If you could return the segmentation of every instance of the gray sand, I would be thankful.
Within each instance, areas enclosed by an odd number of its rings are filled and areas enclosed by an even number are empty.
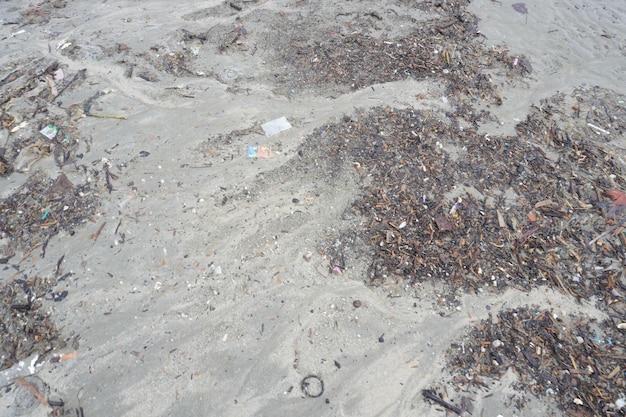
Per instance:
[[[365,283],[367,260],[351,266],[340,275],[328,275],[319,248],[339,228],[359,226],[359,220],[344,215],[364,179],[354,172],[344,172],[340,186],[331,187],[318,172],[288,172],[279,168],[296,155],[300,140],[316,128],[355,109],[384,105],[446,110],[441,84],[404,80],[333,97],[298,92],[287,99],[265,83],[277,62],[266,61],[261,50],[255,55],[221,55],[199,44],[198,65],[215,77],[187,78],[160,74],[157,82],[124,76],[125,67],[88,46],[124,43],[137,52],[162,43],[176,30],[232,23],[236,15],[188,18],[223,2],[107,1],[69,1],[61,16],[46,24],[26,26],[26,33],[10,36],[16,27],[0,26],[4,61],[50,54],[73,70],[86,68],[90,87],[67,92],[64,102],[81,102],[99,88],[111,91],[97,102],[101,113],[126,115],[128,120],[85,118],[78,125],[82,135],[92,139],[88,160],[102,167],[102,158],[126,168],[95,218],[71,236],[65,232],[51,239],[45,260],[33,254],[21,264],[26,273],[51,275],[57,259],[64,255],[63,271],[74,271],[66,300],[46,305],[66,337],[75,336],[79,343],[76,359],[46,364],[37,373],[66,404],[66,410],[82,407],[85,416],[443,416],[443,410],[424,401],[420,391],[440,381],[445,371],[444,353],[469,324],[488,317],[489,309],[533,304],[553,308],[561,314],[578,313],[601,316],[591,305],[580,304],[548,289],[463,297],[459,309],[444,310],[435,303],[437,289],[428,285],[369,288]],[[499,78],[505,100],[497,114],[504,125],[483,127],[486,133],[510,133],[532,104],[559,91],[569,91],[584,83],[623,91],[626,6],[622,0],[552,2],[527,0],[528,16],[517,13],[506,2],[479,0],[469,7],[482,18],[480,29],[489,45],[507,45],[512,52],[530,56],[534,71],[530,79],[510,84]],[[514,407],[513,375],[493,384],[492,390],[474,398],[474,416],[544,416],[553,406],[537,399],[521,411]],[[217,142],[199,149],[209,136],[258,125],[285,115],[294,127],[271,138],[254,132],[237,142]],[[0,395],[0,415],[46,415],[46,408],[16,409],[13,392]],[[277,0],[253,5],[279,20],[281,11],[298,7],[299,1]],[[324,394],[310,399],[300,389],[305,376],[318,375],[324,382]],[[271,159],[245,159],[247,145],[267,145],[279,150]],[[65,38],[83,45],[84,56],[70,60],[55,48]],[[26,174],[15,173],[1,180],[3,196],[25,181]],[[0,2],[2,20],[27,6],[27,1]],[[327,7],[346,8],[374,8],[375,2],[348,3],[327,1]],[[34,167],[55,176],[59,171],[53,161],[42,160]],[[272,21],[247,22],[250,32],[270,31]],[[89,238],[106,222],[96,242]],[[302,14],[316,6],[304,1]],[[53,39],[40,29],[59,32]]]

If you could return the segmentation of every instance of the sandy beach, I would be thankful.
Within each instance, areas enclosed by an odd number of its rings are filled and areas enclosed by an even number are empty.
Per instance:
[[[28,2],[0,1],[0,100],[2,112],[0,286],[3,291],[0,415],[13,416],[445,416],[594,416],[604,406],[606,416],[625,416],[626,320],[622,200],[610,190],[626,192],[625,45],[626,4],[619,0],[516,3],[486,0],[452,2],[295,0],[174,2],[121,0]],[[574,358],[552,373],[548,338],[531,325],[520,332],[539,335],[547,344],[517,347],[517,358],[480,361],[481,353],[507,343],[486,335],[511,310],[522,316],[526,308],[553,318],[554,328],[568,334],[554,343],[580,340],[572,351],[610,359],[606,364]],[[587,368],[602,395],[582,390]],[[401,216],[408,205],[430,213]],[[528,375],[514,365],[519,359],[530,364]],[[418,148],[411,162],[400,150]],[[268,131],[283,117],[280,133]],[[463,355],[475,351],[475,364]],[[500,165],[498,155],[511,155]]]

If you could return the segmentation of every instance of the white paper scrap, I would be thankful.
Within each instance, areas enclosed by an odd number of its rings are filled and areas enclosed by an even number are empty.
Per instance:
[[[266,123],[261,126],[266,136],[272,136],[281,132],[289,129],[293,126],[287,121],[286,117],[283,117],[270,121]]]
[[[48,125],[39,132],[45,136],[49,139],[54,139],[54,138],[57,134],[59,129],[55,126],[53,125]]]

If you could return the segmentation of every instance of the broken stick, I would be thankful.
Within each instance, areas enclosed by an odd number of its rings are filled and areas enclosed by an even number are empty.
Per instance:
[[[453,405],[445,401],[438,396],[433,392],[429,390],[423,390],[422,395],[426,398],[433,401],[447,409],[455,413],[460,416],[463,416],[466,412],[460,408]],[[472,414],[468,412],[468,414]]]

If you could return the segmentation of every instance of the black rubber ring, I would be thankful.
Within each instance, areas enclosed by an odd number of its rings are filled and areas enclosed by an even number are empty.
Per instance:
[[[324,383],[321,378],[315,375],[308,375],[302,380],[301,384],[301,388],[304,394],[309,397],[313,398],[317,398],[321,396],[324,392]],[[319,393],[311,393],[309,390],[309,380],[315,380],[319,381],[320,389]]]

